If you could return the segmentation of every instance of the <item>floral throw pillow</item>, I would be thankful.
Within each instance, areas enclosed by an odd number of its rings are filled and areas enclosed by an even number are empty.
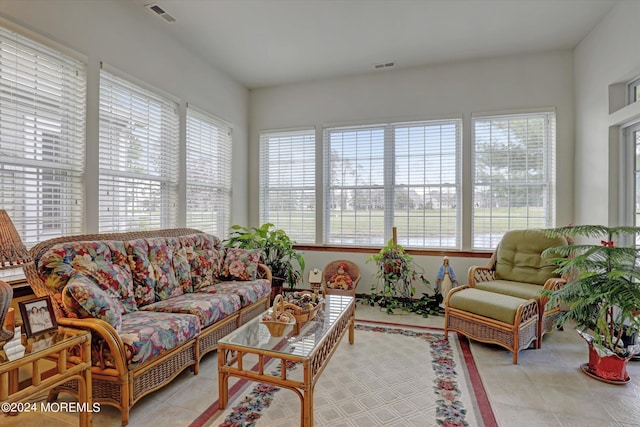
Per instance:
[[[246,281],[251,280],[255,280],[257,276],[258,265],[261,257],[261,250],[256,249],[227,248],[222,270],[222,276],[232,279]]]
[[[62,302],[66,309],[80,318],[95,318],[103,320],[110,324],[118,331],[122,324],[122,314],[125,310],[123,304],[115,297],[110,296],[106,291],[102,289],[90,279],[82,275],[75,275],[69,281],[62,291]]]

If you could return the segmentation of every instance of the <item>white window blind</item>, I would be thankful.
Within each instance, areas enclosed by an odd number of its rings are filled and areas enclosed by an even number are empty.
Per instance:
[[[555,133],[555,112],[542,112],[540,113],[479,117],[473,119],[473,169],[474,173],[473,188],[472,245],[474,249],[493,249],[507,230],[517,229],[553,227],[555,223]]]
[[[213,116],[189,107],[187,109],[186,136],[186,216],[187,227],[192,227],[218,236],[224,239],[228,236],[230,226],[232,181],[231,176],[232,146],[232,130],[229,124]]]
[[[315,213],[316,200],[315,177],[316,172],[315,139],[315,129],[306,129],[305,130],[265,132],[260,134],[260,223],[272,223],[278,228],[286,231],[293,241],[299,243],[315,243],[316,222]]]
[[[461,174],[460,170],[461,130],[461,120],[445,120],[425,123],[398,124],[394,126],[395,162],[394,211],[394,224],[397,228],[398,242],[405,246],[439,248],[458,248],[460,244],[459,224]]]
[[[344,245],[382,245],[385,240],[385,209],[390,209],[390,193],[385,194],[385,175],[389,177],[389,171],[385,169],[385,147],[390,147],[385,142],[385,125],[325,129],[325,164],[328,168],[326,175],[325,236],[325,243]]]
[[[178,107],[174,101],[130,82],[105,70],[100,71],[99,164],[99,232],[131,231],[175,227],[177,216],[177,193],[179,141],[178,136]]]
[[[325,242],[333,244],[381,246],[390,239],[393,225],[397,228],[399,243],[407,247],[458,248],[460,243],[459,218],[461,175],[460,163],[461,137],[461,119],[449,119],[402,123],[393,123],[325,129],[326,198],[325,219]]]
[[[86,67],[82,62],[8,30],[0,27],[0,192],[1,208],[7,211],[26,246],[30,247],[39,241],[67,234],[77,234],[83,231],[84,206],[83,197],[83,182],[85,151],[85,117]],[[8,274],[15,274],[19,270],[7,270]]]

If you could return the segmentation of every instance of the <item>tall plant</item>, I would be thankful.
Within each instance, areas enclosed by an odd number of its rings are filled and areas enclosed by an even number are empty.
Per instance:
[[[567,309],[558,319],[557,324],[561,325],[569,320],[575,321],[579,330],[590,335],[594,344],[611,352],[620,353],[624,357],[628,350],[623,348],[623,334],[640,331],[640,271],[638,263],[640,249],[636,245],[636,237],[640,235],[640,228],[627,226],[609,227],[598,225],[580,225],[553,229],[548,232],[553,235],[563,235],[588,239],[596,239],[594,243],[577,243],[549,249],[544,255],[550,256],[549,261],[558,265],[557,273],[569,274],[572,278],[567,285],[557,291],[543,291],[543,295],[549,297],[548,306],[566,305]]]
[[[225,242],[226,246],[250,249],[262,249],[262,262],[270,268],[275,285],[281,285],[285,282],[291,288],[295,288],[297,283],[301,281],[305,265],[304,256],[293,247],[294,243],[284,230],[278,229],[271,223],[266,223],[258,227],[246,227],[234,224],[231,228],[231,235]]]

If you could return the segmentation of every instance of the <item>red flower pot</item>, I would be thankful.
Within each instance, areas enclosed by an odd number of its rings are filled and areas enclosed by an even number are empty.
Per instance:
[[[612,383],[627,383],[630,379],[626,369],[628,360],[631,356],[623,358],[615,354],[604,356],[600,356],[594,347],[592,343],[589,343],[589,362],[586,366],[583,365],[582,370],[589,375],[597,379]]]

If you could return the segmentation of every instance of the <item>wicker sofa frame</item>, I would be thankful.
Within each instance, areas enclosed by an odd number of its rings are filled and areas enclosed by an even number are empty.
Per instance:
[[[206,354],[217,349],[217,341],[270,307],[268,295],[251,305],[247,306],[202,330],[196,337],[144,364],[133,369],[128,369],[124,344],[117,332],[110,324],[99,319],[87,319],[69,318],[65,309],[53,299],[54,291],[46,286],[37,273],[36,267],[42,255],[51,247],[60,243],[99,240],[130,240],[142,238],[165,237],[173,237],[202,232],[196,229],[184,228],[169,229],[137,232],[76,235],[56,238],[42,242],[33,247],[30,252],[35,262],[24,268],[27,279],[36,296],[51,296],[58,324],[64,326],[91,331],[92,337],[92,350],[94,354],[104,354],[100,349],[107,346],[116,367],[106,367],[102,361],[92,367],[92,393],[94,402],[114,406],[121,411],[123,427],[128,424],[130,408],[144,396],[165,386],[187,368],[191,368],[198,375],[200,359]],[[77,381],[71,381],[54,389],[49,396],[50,400],[56,399],[59,392],[68,392],[77,396],[78,386]],[[271,273],[267,265],[259,264],[258,277],[272,280]]]

